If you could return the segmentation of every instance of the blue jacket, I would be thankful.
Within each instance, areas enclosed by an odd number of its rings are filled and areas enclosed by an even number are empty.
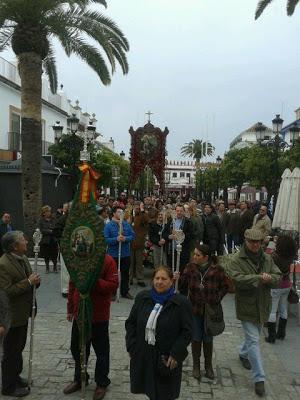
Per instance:
[[[116,240],[119,235],[119,224],[112,220],[104,226],[104,237],[106,242],[108,246],[107,253],[114,258],[118,258],[119,248],[119,242]],[[125,238],[125,242],[122,242],[121,249],[121,257],[130,257],[130,242],[135,239],[135,235],[133,230],[131,226],[127,221],[123,221],[122,226],[122,231]]]

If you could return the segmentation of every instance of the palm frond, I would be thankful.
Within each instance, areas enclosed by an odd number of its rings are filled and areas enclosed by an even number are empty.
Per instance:
[[[255,20],[257,20],[261,15],[264,12],[265,8],[274,0],[260,0],[257,7],[255,15]]]
[[[101,14],[100,13],[87,11],[83,13],[78,7],[67,11],[62,9],[56,10],[48,15],[45,21],[48,27],[55,35],[60,36],[65,35],[65,39],[70,35],[78,35],[84,33],[96,41],[104,51],[110,63],[113,73],[115,72],[116,66],[115,59],[119,63],[124,74],[128,73],[128,64],[125,52],[129,47],[128,42],[121,31],[112,21]],[[65,30],[69,30],[67,35]]]
[[[0,51],[2,51],[9,46],[10,46],[12,34],[13,34],[13,30],[12,28],[8,28],[2,27],[0,31]]]
[[[288,0],[287,7],[287,12],[288,16],[292,16],[295,10],[295,9],[299,2],[299,0]]]
[[[106,8],[107,8],[107,4],[106,0],[71,0],[67,2],[67,4],[72,6],[73,5],[78,6],[82,8],[86,8],[87,7],[93,3],[97,3],[102,5]]]
[[[124,50],[128,51],[129,49],[129,43],[123,33],[114,21],[100,13],[96,11],[89,11],[89,10],[79,15],[79,18],[84,19],[85,19],[91,23],[97,23],[99,28],[101,27],[101,28],[107,32],[108,32],[120,42],[124,48]],[[77,21],[78,23],[78,18]]]
[[[81,38],[78,36],[68,37],[64,37],[58,36],[59,39],[67,55],[75,54],[89,65],[97,74],[101,81],[105,85],[109,85],[111,82],[110,74],[106,65],[105,61],[102,56],[98,49],[91,45],[87,43]]]
[[[56,65],[56,61],[54,55],[53,49],[50,47],[48,55],[44,60],[43,65],[45,72],[47,75],[49,80],[51,92],[54,94],[57,92],[58,82],[57,70]]]

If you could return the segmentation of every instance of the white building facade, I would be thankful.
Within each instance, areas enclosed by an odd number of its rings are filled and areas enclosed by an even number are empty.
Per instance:
[[[0,159],[9,161],[9,158],[16,159],[21,152],[21,94],[20,79],[16,65],[0,57]],[[55,142],[54,132],[52,127],[58,120],[64,128],[64,133],[68,132],[68,125],[67,121],[68,117],[74,114],[79,118],[79,131],[83,131],[91,119],[96,126],[95,114],[92,115],[86,112],[83,112],[77,100],[73,106],[61,86],[56,95],[51,93],[48,81],[44,76],[42,82],[42,125],[43,155],[47,154],[49,146]]]
[[[273,133],[272,129],[271,129],[260,122],[258,122],[252,126],[239,134],[238,134],[230,144],[230,149],[239,149],[247,147],[254,145],[258,143],[257,136],[257,129],[263,129],[264,131],[265,136],[265,140],[269,140],[274,137],[274,133]]]

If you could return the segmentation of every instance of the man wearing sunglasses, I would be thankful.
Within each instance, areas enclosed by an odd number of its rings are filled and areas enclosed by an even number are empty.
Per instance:
[[[234,283],[236,292],[236,311],[237,317],[241,322],[245,338],[240,350],[239,355],[240,360],[244,368],[251,370],[252,376],[255,386],[255,393],[260,396],[265,396],[265,391],[264,384],[265,376],[260,353],[259,339],[262,326],[268,320],[271,307],[271,299],[270,290],[277,287],[280,279],[281,274],[270,256],[264,253],[261,246],[265,235],[258,229],[253,228],[245,230],[245,241],[240,251],[233,256],[230,265],[229,274]]]

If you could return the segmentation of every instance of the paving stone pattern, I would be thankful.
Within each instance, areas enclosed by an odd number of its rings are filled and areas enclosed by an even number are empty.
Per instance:
[[[60,280],[57,274],[45,275],[41,272],[42,278],[42,284],[38,294],[39,312],[36,321],[34,363],[34,368],[33,372],[34,382],[31,393],[26,399],[56,400],[61,399],[81,399],[80,392],[67,396],[63,395],[62,391],[65,385],[73,379],[74,365],[70,351],[70,340],[71,324],[66,321],[66,301],[60,294]],[[213,361],[216,377],[214,383],[203,377],[200,383],[191,376],[192,365],[191,354],[184,364],[180,400],[213,399],[248,400],[256,398],[251,380],[250,371],[243,369],[238,359],[237,349],[243,338],[240,323],[235,319],[234,312],[233,295],[228,295],[224,302],[224,308],[226,323],[226,331],[214,340],[214,354]],[[293,400],[300,399],[300,368],[285,368],[289,364],[285,358],[289,357],[293,362],[293,357],[297,357],[299,366],[299,352],[295,355],[291,344],[288,339],[273,346],[264,342],[262,337],[261,344],[265,369],[267,376],[266,387],[268,400]],[[129,388],[129,359],[125,349],[124,337],[125,333],[124,324],[133,302],[123,298],[120,303],[113,303],[110,325],[111,367],[110,377],[112,382],[105,397],[106,400],[147,399],[142,395],[131,395]],[[295,323],[288,329],[296,338],[299,346],[299,338],[300,329]],[[86,398],[91,399],[96,385],[92,382],[87,388]],[[89,372],[92,379],[95,359],[92,351],[89,366]],[[26,377],[29,339],[24,354],[25,365],[24,375]],[[136,294],[138,288],[134,286],[131,293]],[[44,269],[40,263],[40,271]]]

